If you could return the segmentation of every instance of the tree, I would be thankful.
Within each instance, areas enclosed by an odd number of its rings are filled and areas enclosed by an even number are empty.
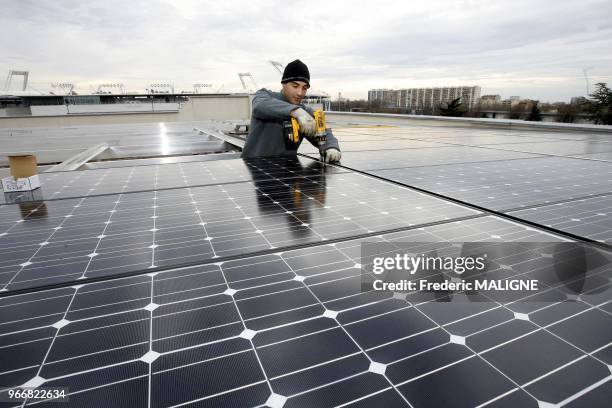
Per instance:
[[[524,119],[529,106],[527,101],[521,101],[512,106],[511,104],[510,111],[510,116],[509,114],[510,119]]]
[[[612,90],[607,87],[606,83],[595,83],[596,91],[589,95],[591,97],[589,111],[591,113],[594,123],[597,124],[612,125]]]
[[[539,106],[539,101],[532,101],[532,105],[531,110],[526,120],[529,121],[542,121],[542,115],[541,110]]]
[[[459,97],[446,104],[446,106],[439,106],[440,115],[442,116],[457,117],[461,117],[465,112],[462,106],[461,98]]]
[[[378,100],[373,100],[369,102],[368,103],[368,111],[374,113],[381,112],[382,108],[382,101]]]
[[[578,106],[574,105],[567,104],[563,103],[557,107],[558,117],[558,121],[564,123],[573,123],[576,119],[578,111]]]

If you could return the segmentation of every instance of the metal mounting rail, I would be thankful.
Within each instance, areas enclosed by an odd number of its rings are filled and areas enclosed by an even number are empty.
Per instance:
[[[83,165],[105,151],[110,147],[107,143],[101,143],[88,149],[73,156],[59,164],[52,167],[44,172],[71,171],[76,170]]]
[[[222,140],[229,144],[230,144],[242,150],[245,144],[245,140],[241,138],[235,136],[231,136],[224,133],[218,129],[207,129],[193,128],[201,134],[205,134]]]

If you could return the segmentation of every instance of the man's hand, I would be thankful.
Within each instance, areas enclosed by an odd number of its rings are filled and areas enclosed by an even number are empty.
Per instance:
[[[341,158],[341,153],[338,149],[334,148],[330,148],[325,151],[324,159],[326,163],[330,163],[339,162]]]
[[[313,117],[307,112],[303,108],[298,108],[291,112],[291,115],[298,120],[301,134],[302,132],[306,136],[311,137],[315,135],[316,129],[316,125]]]

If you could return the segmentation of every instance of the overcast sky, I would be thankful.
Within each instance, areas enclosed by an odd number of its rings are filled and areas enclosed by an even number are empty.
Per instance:
[[[3,0],[0,17],[0,75],[6,75],[9,69],[29,70],[33,88],[49,88],[49,82],[69,81],[75,83],[79,92],[88,92],[91,85],[107,82],[123,82],[129,91],[143,91],[151,82],[172,81],[179,90],[192,90],[192,83],[205,82],[226,90],[236,90],[241,87],[237,72],[251,72],[260,87],[279,88],[280,75],[267,60],[275,60],[286,63],[298,57],[310,67],[312,87],[337,97],[338,93],[351,98],[367,98],[367,89],[470,85],[481,85],[483,94],[517,95],[547,101],[565,100],[586,93],[583,69],[587,68],[590,83],[612,81],[612,1],[608,0],[485,0],[462,0],[394,1],[386,0],[317,1],[229,0],[205,1],[155,0],[106,1],[68,0]]]

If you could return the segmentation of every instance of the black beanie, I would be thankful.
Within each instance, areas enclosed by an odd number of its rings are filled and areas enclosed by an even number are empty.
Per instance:
[[[298,59],[297,59],[287,64],[284,70],[282,78],[281,83],[286,83],[292,81],[301,81],[306,82],[310,87],[310,76],[308,68],[305,64]]]

